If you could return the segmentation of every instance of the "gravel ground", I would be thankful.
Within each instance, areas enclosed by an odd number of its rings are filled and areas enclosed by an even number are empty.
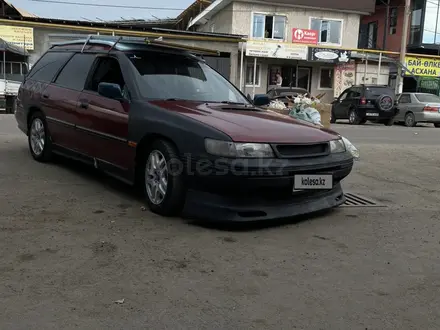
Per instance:
[[[271,225],[233,228],[214,228],[178,219],[163,218],[142,210],[142,200],[128,187],[70,161],[53,164],[40,164],[33,161],[28,153],[26,139],[16,128],[13,117],[0,114],[0,305],[0,329],[338,329],[418,329],[440,329],[440,279],[439,170],[440,155],[438,145],[424,141],[438,141],[438,130],[431,128],[415,128],[367,126],[356,128],[336,124],[336,128],[358,144],[362,158],[344,184],[345,190],[373,198],[387,206],[376,208],[341,208],[333,212],[307,219],[299,219]]]

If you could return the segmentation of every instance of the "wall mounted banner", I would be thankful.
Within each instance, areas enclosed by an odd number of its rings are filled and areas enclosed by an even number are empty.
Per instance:
[[[310,47],[308,51],[308,60],[311,61],[329,63],[348,63],[351,58],[351,51],[341,49],[321,48]]]
[[[421,57],[405,57],[406,67],[409,71],[405,70],[405,75],[409,75],[429,77],[440,77],[440,59],[436,59]]]
[[[246,42],[246,56],[253,57],[259,57],[274,58],[287,59],[306,60],[307,56],[307,46],[289,43],[281,42],[274,42],[256,41],[252,40]]]

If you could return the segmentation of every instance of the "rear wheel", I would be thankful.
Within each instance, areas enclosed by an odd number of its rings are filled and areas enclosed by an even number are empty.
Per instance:
[[[50,134],[47,125],[44,115],[39,111],[32,114],[29,125],[28,139],[29,149],[31,154],[34,159],[40,162],[47,162],[51,160],[52,156],[52,146]]]
[[[413,113],[410,112],[405,115],[404,123],[405,121],[405,126],[409,127],[413,127],[417,125],[416,124],[415,117]]]
[[[434,123],[434,127],[439,128],[440,128],[440,123]]]
[[[176,148],[169,142],[164,140],[156,140],[146,151],[146,155],[143,170],[142,181],[147,204],[152,212],[165,216],[175,216],[179,215],[183,208],[186,194],[186,188],[184,182],[183,164],[179,159]]]
[[[357,114],[355,109],[351,109],[349,112],[349,123],[352,125],[359,125],[361,121],[361,120]]]

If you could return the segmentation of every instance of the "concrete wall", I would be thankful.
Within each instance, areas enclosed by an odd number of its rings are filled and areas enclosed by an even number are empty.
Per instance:
[[[233,16],[233,6],[231,3],[216,15],[206,24],[200,27],[199,31],[206,32],[211,32],[231,34],[232,32],[233,20],[232,22]]]
[[[287,15],[287,24],[285,41],[292,42],[292,28],[301,28],[306,29],[310,28],[310,17],[343,20],[342,31],[342,47],[351,48],[357,48],[360,19],[360,15],[354,14],[296,8],[279,6],[256,4],[241,2],[232,2],[232,10],[228,7],[215,16],[207,23],[199,28],[199,30],[208,31],[211,24],[217,20],[222,22],[223,25],[230,25],[230,28],[220,27],[233,34],[246,35],[251,35],[252,17],[253,12]],[[216,32],[221,32],[219,24],[215,24]],[[232,20],[224,19],[232,12]]]

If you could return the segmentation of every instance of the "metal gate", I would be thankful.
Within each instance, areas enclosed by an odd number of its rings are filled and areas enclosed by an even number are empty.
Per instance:
[[[207,64],[224,76],[227,79],[231,78],[230,77],[230,66],[231,60],[230,62],[230,57],[226,57],[208,56],[203,56],[203,57]]]
[[[438,95],[440,90],[439,78],[420,77],[417,82],[417,92],[425,93],[429,93],[433,94]]]

